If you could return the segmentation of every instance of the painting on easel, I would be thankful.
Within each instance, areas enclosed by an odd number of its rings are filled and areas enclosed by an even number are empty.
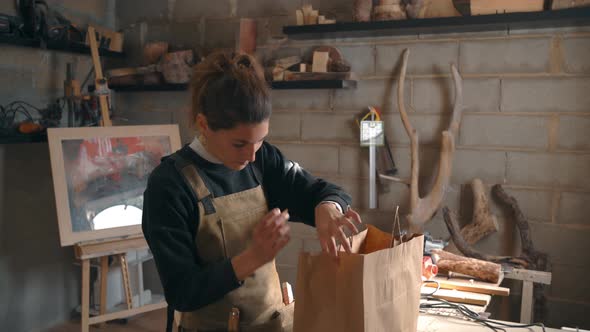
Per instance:
[[[149,174],[159,164],[162,157],[170,154],[180,148],[178,126],[174,125],[146,126],[91,127],[83,128],[56,128],[48,130],[48,136],[58,217],[61,245],[65,246],[87,241],[141,234],[140,229],[144,192]]]

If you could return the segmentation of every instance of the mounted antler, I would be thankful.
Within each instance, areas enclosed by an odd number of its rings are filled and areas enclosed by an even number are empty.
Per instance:
[[[404,98],[404,84],[409,53],[409,49],[405,49],[403,55],[403,60],[398,83],[398,105],[400,114],[403,124],[410,139],[411,145],[410,213],[406,216],[409,226],[411,232],[422,232],[425,223],[431,219],[436,212],[442,202],[445,190],[450,181],[453,157],[455,149],[454,142],[454,137],[458,131],[460,123],[463,99],[462,84],[462,79],[455,66],[451,64],[451,69],[456,91],[452,116],[450,124],[448,129],[442,132],[442,140],[437,177],[431,192],[423,198],[419,197],[418,185],[419,173],[419,137],[417,131],[412,127],[405,109]]]

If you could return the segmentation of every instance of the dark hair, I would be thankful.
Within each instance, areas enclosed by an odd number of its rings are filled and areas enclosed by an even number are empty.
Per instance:
[[[198,114],[203,114],[206,118],[209,126],[212,130],[225,129],[230,129],[241,123],[256,124],[268,119],[271,114],[271,100],[269,87],[264,77],[263,69],[251,55],[225,52],[218,52],[210,55],[197,65],[194,71],[191,84],[192,98],[192,118],[194,122]]]

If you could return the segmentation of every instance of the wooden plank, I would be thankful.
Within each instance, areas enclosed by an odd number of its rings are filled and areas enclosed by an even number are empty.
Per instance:
[[[164,308],[167,308],[167,303],[164,301],[158,303],[150,304],[140,307],[127,310],[118,311],[104,315],[96,316],[89,319],[90,324],[95,324],[111,320],[128,317],[142,313]]]
[[[82,283],[81,306],[81,328],[82,332],[88,332],[90,323],[89,314],[90,292],[90,263],[89,259],[84,259],[81,264],[82,274]]]
[[[99,56],[98,48],[95,36],[95,30],[92,26],[88,26],[88,33],[87,37],[90,43],[90,47],[95,74],[95,83],[98,91],[100,86],[106,84],[103,74]],[[108,107],[108,101],[106,95],[99,95],[99,102],[101,110],[101,126],[112,126],[112,122],[110,118]]]
[[[125,293],[125,297],[127,306],[127,309],[132,309],[132,300],[133,300],[131,291],[130,282],[128,263],[126,257],[126,253],[123,253],[119,255],[121,267],[123,282],[124,289]],[[141,296],[141,294],[138,295]]]
[[[505,296],[509,296],[511,290],[508,288],[496,286],[493,284],[478,282],[461,281],[460,279],[448,279],[441,277],[435,277],[434,280],[438,282],[441,289],[447,289],[465,291],[483,294]],[[434,283],[427,283],[423,285],[431,288],[435,288],[438,286]]]
[[[524,324],[530,324],[532,320],[533,304],[533,281],[523,281],[522,294],[521,303],[521,307],[520,322]]]
[[[510,279],[520,280],[527,281],[531,281],[535,283],[540,283],[550,285],[551,283],[552,274],[549,272],[531,270],[519,269],[512,269],[514,270],[504,272],[505,278]]]
[[[147,248],[148,246],[143,236],[138,236],[136,237],[120,239],[115,239],[97,242],[79,244],[75,245],[75,254],[77,259],[86,259],[100,257],[107,255],[115,255],[127,252],[127,251],[143,249]]]
[[[451,302],[469,304],[483,306],[487,306],[491,300],[491,296],[489,295],[474,293],[456,290],[441,289],[431,296],[435,298],[443,299]],[[428,294],[432,293],[432,288],[422,287],[421,294]]]
[[[107,288],[108,268],[109,270],[108,263],[108,256],[104,256],[100,258],[101,264],[100,287],[100,315],[106,314],[107,306]]]

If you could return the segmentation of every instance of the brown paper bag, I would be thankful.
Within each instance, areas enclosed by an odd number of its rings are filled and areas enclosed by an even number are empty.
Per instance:
[[[363,231],[352,237],[352,254],[341,252],[337,260],[324,253],[319,254],[301,253],[299,258],[297,279],[295,294],[294,332],[370,332],[413,332],[417,330],[421,281],[421,269],[424,239],[422,235],[415,235],[403,240],[394,247],[363,254],[361,250],[364,246],[368,233],[379,234],[372,229]]]

